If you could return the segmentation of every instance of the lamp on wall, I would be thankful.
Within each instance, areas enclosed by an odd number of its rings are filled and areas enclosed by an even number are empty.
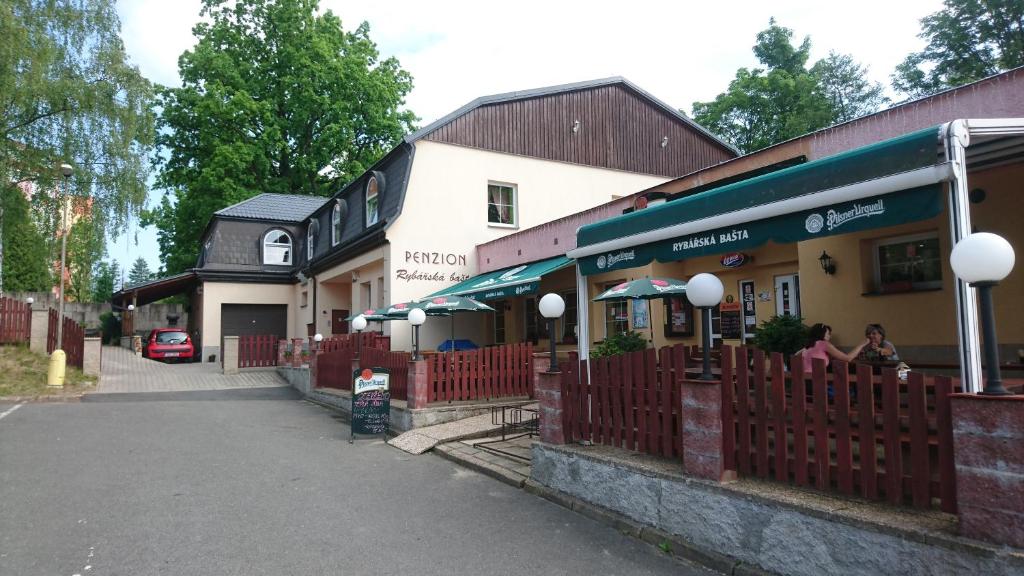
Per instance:
[[[954,246],[950,256],[950,264],[957,277],[977,289],[987,372],[987,376],[982,395],[1006,395],[1011,394],[1002,384],[999,365],[999,357],[992,297],[992,289],[1011,272],[1015,262],[1015,253],[1009,242],[995,234],[982,232],[969,235]]]
[[[692,277],[686,284],[686,296],[690,303],[701,309],[702,313],[703,370],[700,380],[713,380],[710,364],[711,333],[710,310],[721,302],[724,291],[724,287],[721,281],[714,275],[707,273],[701,273]]]
[[[413,327],[413,345],[414,347],[412,360],[419,360],[419,329],[426,319],[426,314],[421,308],[414,308],[407,314],[407,319]]]
[[[818,259],[821,266],[823,270],[826,275],[831,275],[835,274],[836,268],[834,261],[834,259],[823,250],[822,254]]]

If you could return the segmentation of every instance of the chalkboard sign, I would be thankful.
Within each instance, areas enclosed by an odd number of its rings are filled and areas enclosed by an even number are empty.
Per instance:
[[[742,330],[740,309],[727,311],[722,309],[720,318],[721,334],[722,339],[738,339],[742,338]]]
[[[353,370],[353,388],[351,433],[353,439],[355,434],[363,434],[367,435],[386,434],[389,426],[390,398],[389,382],[390,376],[389,369],[374,367],[373,369]]]

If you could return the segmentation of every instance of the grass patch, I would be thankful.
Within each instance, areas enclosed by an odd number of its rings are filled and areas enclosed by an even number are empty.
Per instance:
[[[51,388],[47,386],[47,377],[49,357],[31,352],[27,346],[19,345],[0,345],[0,397],[10,396],[75,395],[95,389],[97,377],[84,375],[81,370],[68,366],[65,375],[65,384],[63,388]]]

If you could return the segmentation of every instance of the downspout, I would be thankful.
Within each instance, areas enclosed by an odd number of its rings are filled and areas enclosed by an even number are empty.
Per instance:
[[[947,160],[953,164],[953,178],[949,184],[949,212],[950,236],[953,245],[972,233],[967,180],[966,148],[969,144],[969,134],[966,124],[963,120],[955,120],[944,125],[940,132],[940,137],[944,140]],[[983,389],[983,376],[981,368],[980,343],[978,324],[976,291],[970,288],[966,282],[955,277],[954,284],[956,300],[957,328],[960,360],[961,382],[966,392],[975,393]]]
[[[315,275],[312,275],[309,280],[312,284],[312,320],[314,335],[320,333],[317,324],[318,317],[317,312],[317,283]]]

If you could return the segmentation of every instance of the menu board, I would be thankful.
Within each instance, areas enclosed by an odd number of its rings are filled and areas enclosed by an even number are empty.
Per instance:
[[[355,434],[374,435],[387,433],[389,426],[390,402],[390,393],[389,386],[390,374],[388,369],[376,367],[372,369],[353,370],[353,387],[351,433],[353,439]]]
[[[722,339],[742,339],[741,308],[740,303],[729,303],[722,303],[720,306],[720,327]]]

